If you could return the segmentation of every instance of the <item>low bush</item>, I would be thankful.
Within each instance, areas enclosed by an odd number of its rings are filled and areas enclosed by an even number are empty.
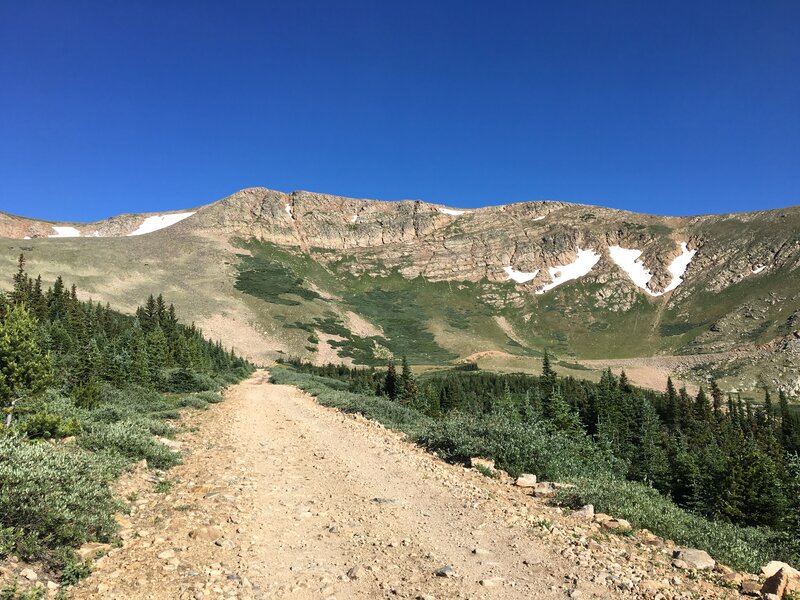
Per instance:
[[[120,507],[112,495],[107,484],[112,474],[111,470],[94,456],[80,448],[28,442],[15,435],[2,435],[0,439],[0,515],[2,519],[2,529],[0,533],[0,549],[5,553],[13,552],[25,558],[39,556],[59,547],[75,547],[89,540],[107,541],[116,529],[112,514]]]
[[[602,478],[574,480],[575,488],[562,490],[557,497],[557,502],[576,508],[585,504],[593,504],[596,510],[629,520],[635,528],[646,528],[661,536],[686,546],[706,549],[718,560],[734,568],[754,572],[770,560],[780,560],[794,564],[800,564],[800,552],[796,541],[789,540],[786,535],[767,528],[745,527],[717,521],[711,521],[702,516],[682,509],[653,489],[640,483]]]
[[[128,421],[123,421],[107,425],[98,424],[78,438],[78,444],[85,449],[115,453],[130,461],[146,459],[149,466],[163,469],[172,467],[180,462],[180,455],[155,440],[149,430],[140,423]]]

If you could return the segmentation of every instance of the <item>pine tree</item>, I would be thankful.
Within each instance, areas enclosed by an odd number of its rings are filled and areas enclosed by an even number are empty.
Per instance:
[[[29,312],[23,303],[13,307],[0,322],[0,405],[7,411],[6,426],[11,424],[14,408],[19,400],[41,392],[51,379],[51,360],[49,354],[42,349],[39,343],[36,320]]]
[[[577,434],[583,431],[580,420],[575,412],[573,412],[563,395],[559,387],[556,387],[548,402],[546,415],[557,430]]]
[[[383,387],[383,392],[393,401],[397,399],[398,395],[398,379],[395,366],[393,361],[389,361]]]
[[[557,381],[557,376],[555,372],[552,368],[549,353],[547,349],[545,349],[542,361],[542,383],[545,390],[545,394],[549,394],[553,392]]]
[[[414,405],[416,402],[418,393],[416,381],[405,354],[402,358],[402,369],[401,374],[402,388],[401,401],[407,405]]]

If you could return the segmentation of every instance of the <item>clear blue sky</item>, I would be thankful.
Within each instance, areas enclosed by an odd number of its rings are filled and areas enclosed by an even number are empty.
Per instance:
[[[289,191],[300,189],[379,199],[417,198],[462,207],[538,199],[562,199],[665,214],[738,211],[800,204],[800,2],[794,0],[489,2],[451,1],[164,1],[0,0],[0,210],[51,219],[90,220],[122,212],[176,209],[204,204],[251,185]]]

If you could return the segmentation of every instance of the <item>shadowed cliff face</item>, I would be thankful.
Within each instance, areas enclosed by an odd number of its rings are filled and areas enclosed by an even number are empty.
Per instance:
[[[181,273],[189,313],[200,321],[211,318],[215,306],[225,306],[239,320],[285,353],[315,355],[323,342],[308,343],[309,331],[333,337],[326,354],[341,357],[347,344],[367,343],[347,326],[349,313],[360,315],[371,308],[350,297],[354,291],[369,298],[377,289],[406,296],[419,304],[419,330],[429,332],[446,356],[464,357],[472,351],[497,350],[519,354],[546,346],[578,357],[637,356],[661,353],[686,354],[740,352],[795,356],[792,341],[799,326],[790,319],[800,308],[800,208],[749,213],[675,218],[639,214],[585,205],[545,201],[464,210],[416,201],[387,202],[346,198],[306,192],[285,193],[253,187],[206,206],[177,213],[125,215],[92,224],[50,223],[0,214],[0,234],[7,238],[25,239],[34,261],[54,267],[68,255],[84,269],[100,260],[112,276],[124,281],[125,267],[117,254],[125,253],[141,288],[158,285]],[[233,286],[241,276],[240,248],[260,256],[263,278],[277,277],[269,264],[286,267],[302,288],[320,296],[300,294],[301,316],[291,315],[257,294],[237,292]],[[379,311],[368,320],[385,334],[373,344],[391,350],[394,333]],[[738,354],[721,373],[701,372],[699,378],[740,370],[755,383],[755,361],[742,365]],[[86,290],[104,298],[110,295],[96,279],[86,277]],[[216,280],[213,292],[193,288],[193,270],[202,281]],[[280,319],[295,319],[303,336],[281,324]],[[783,377],[777,368],[765,371],[772,380]],[[9,261],[23,245],[8,245]],[[147,255],[147,269],[135,261],[136,255]],[[133,233],[153,230],[150,234],[126,238]],[[314,319],[330,321],[321,327]]]

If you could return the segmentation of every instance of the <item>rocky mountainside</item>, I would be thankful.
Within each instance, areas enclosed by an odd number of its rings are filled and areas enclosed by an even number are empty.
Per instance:
[[[131,294],[163,290],[186,313],[193,315],[205,329],[255,357],[269,360],[285,353],[309,358],[375,363],[392,354],[406,354],[419,364],[488,356],[510,368],[534,365],[543,347],[559,356],[563,369],[587,369],[579,361],[662,356],[688,380],[722,379],[728,389],[751,390],[765,384],[800,393],[800,269],[800,207],[750,213],[673,218],[639,214],[581,204],[541,201],[463,210],[419,201],[381,202],[302,192],[288,194],[256,187],[191,211],[145,215],[126,215],[91,224],[49,223],[0,214],[0,234],[11,239],[4,245],[9,262],[23,249],[32,261],[31,272],[53,273],[70,265],[79,284],[99,299],[134,304]]]

